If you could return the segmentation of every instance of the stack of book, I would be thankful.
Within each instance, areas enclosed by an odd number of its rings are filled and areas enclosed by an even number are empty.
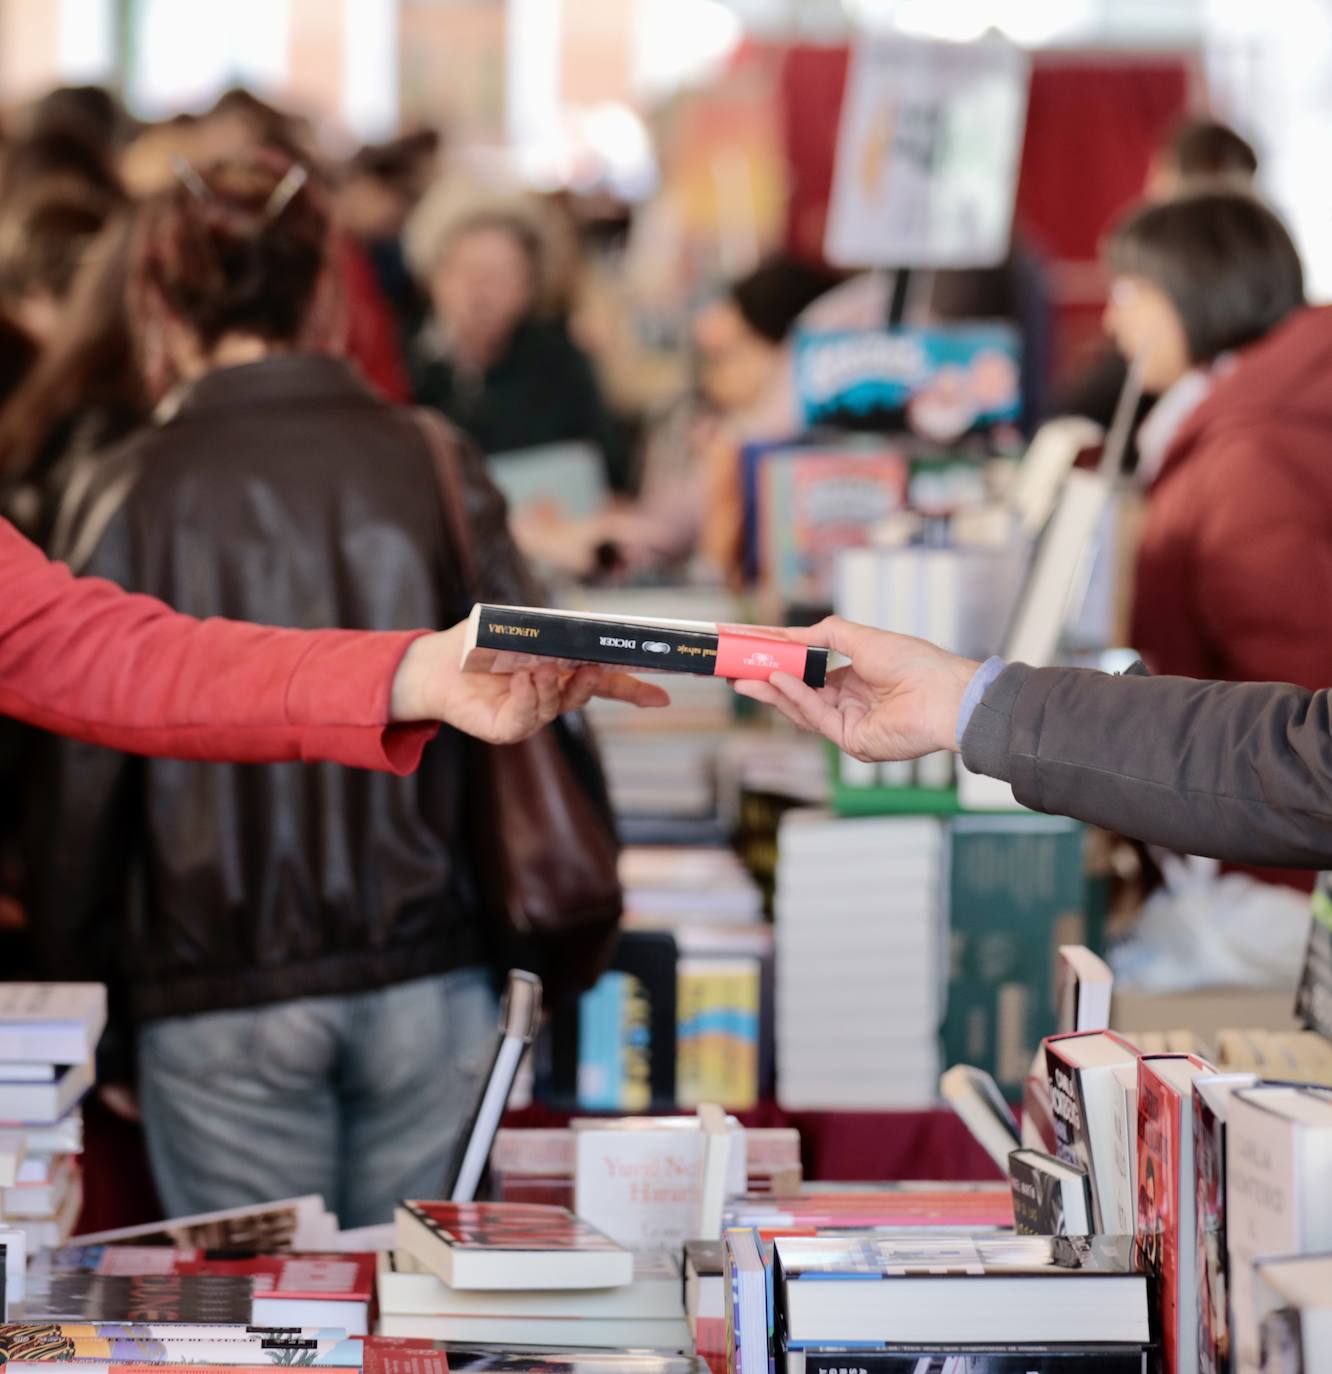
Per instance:
[[[1010,1156],[1010,1174],[1019,1229],[1048,1236],[1080,1232],[1135,1237],[1140,1264],[1158,1285],[1162,1357],[1165,1373],[1258,1374],[1259,1368],[1329,1369],[1326,1319],[1329,1270],[1325,1252],[1332,1251],[1332,1092],[1317,1085],[1264,1081],[1246,1073],[1219,1073],[1206,1061],[1192,1054],[1144,1054],[1128,1040],[1106,1030],[1052,1036],[1045,1043],[1046,1075],[1053,1133],[1046,1149],[1026,1148]],[[1276,1364],[1277,1352],[1297,1349],[1304,1346],[1304,1364]]]
[[[573,1207],[579,1140],[584,1133],[568,1127],[502,1130],[498,1133],[491,1159],[493,1184],[498,1201],[536,1202]],[[745,1192],[751,1196],[788,1195],[799,1190],[802,1180],[799,1133],[792,1127],[749,1128],[744,1133]],[[652,1125],[660,1127],[670,1119],[651,1118]]]
[[[778,1101],[788,1109],[884,1109],[918,1107],[933,1101],[939,1072],[938,1028],[942,1014],[942,941],[940,902],[945,856],[943,823],[931,818],[840,819],[818,811],[799,810],[786,813],[779,828],[776,900]]]
[[[106,990],[101,984],[0,983],[0,1222],[16,1245],[21,1238],[28,1254],[64,1243],[74,1230],[81,1204],[82,1121],[80,1103],[95,1081],[95,1048],[107,1021]],[[17,1301],[17,1285],[11,1272],[7,1289]],[[21,1264],[6,1265],[21,1276]]]
[[[680,1266],[674,1258],[637,1256],[564,1208],[518,1204],[460,1204],[408,1201],[399,1208],[395,1224],[395,1251],[379,1261],[380,1334],[486,1344],[596,1348],[685,1349],[689,1343]]]

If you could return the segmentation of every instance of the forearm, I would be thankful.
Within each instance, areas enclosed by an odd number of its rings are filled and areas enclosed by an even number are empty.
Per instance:
[[[51,563],[8,526],[0,523],[0,571],[5,603],[0,610],[0,712],[60,733],[131,752],[247,762],[323,759],[402,772],[414,766],[430,730],[426,727],[387,727],[393,677],[415,633],[393,634],[281,630],[217,620],[199,621],[177,614],[151,598],[130,595],[107,581],[73,578],[62,565]]]
[[[973,715],[962,740],[963,759],[970,768],[1010,782],[1019,801],[1035,810],[1068,815],[1176,850],[1245,863],[1317,867],[1332,865],[1332,706],[1328,694],[1278,684],[1197,682],[1189,679],[1107,675],[1078,669],[1031,669],[1019,663],[1004,670]]]

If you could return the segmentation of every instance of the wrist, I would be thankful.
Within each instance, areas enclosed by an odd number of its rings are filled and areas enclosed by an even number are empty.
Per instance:
[[[960,753],[960,733],[959,722],[967,701],[969,690],[983,667],[979,662],[956,655],[949,654],[933,690],[932,732],[935,749]]]
[[[393,723],[439,720],[440,716],[436,702],[438,682],[446,669],[447,633],[424,633],[410,643],[399,664],[390,687],[389,720]]]

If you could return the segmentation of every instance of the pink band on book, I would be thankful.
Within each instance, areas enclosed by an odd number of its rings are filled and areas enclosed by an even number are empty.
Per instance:
[[[807,656],[806,646],[783,640],[762,638],[749,633],[736,633],[725,629],[719,635],[715,675],[730,679],[768,680],[774,672],[780,671],[803,679]]]

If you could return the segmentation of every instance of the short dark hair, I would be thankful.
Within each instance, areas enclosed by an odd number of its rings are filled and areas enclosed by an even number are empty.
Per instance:
[[[1212,191],[1144,206],[1131,213],[1110,236],[1105,255],[1114,274],[1144,278],[1163,290],[1173,303],[1183,322],[1192,363],[1208,363],[1223,353],[1259,339],[1305,302],[1303,272],[1298,253],[1281,219],[1254,197],[1242,192]]]
[[[836,284],[837,279],[822,269],[789,256],[780,255],[767,260],[746,276],[732,283],[729,290],[730,298],[751,330],[773,344],[782,344],[803,311]]]
[[[1258,159],[1252,146],[1232,128],[1215,120],[1196,119],[1183,122],[1175,128],[1161,150],[1181,178],[1187,180],[1213,178],[1252,179],[1257,173]]]

